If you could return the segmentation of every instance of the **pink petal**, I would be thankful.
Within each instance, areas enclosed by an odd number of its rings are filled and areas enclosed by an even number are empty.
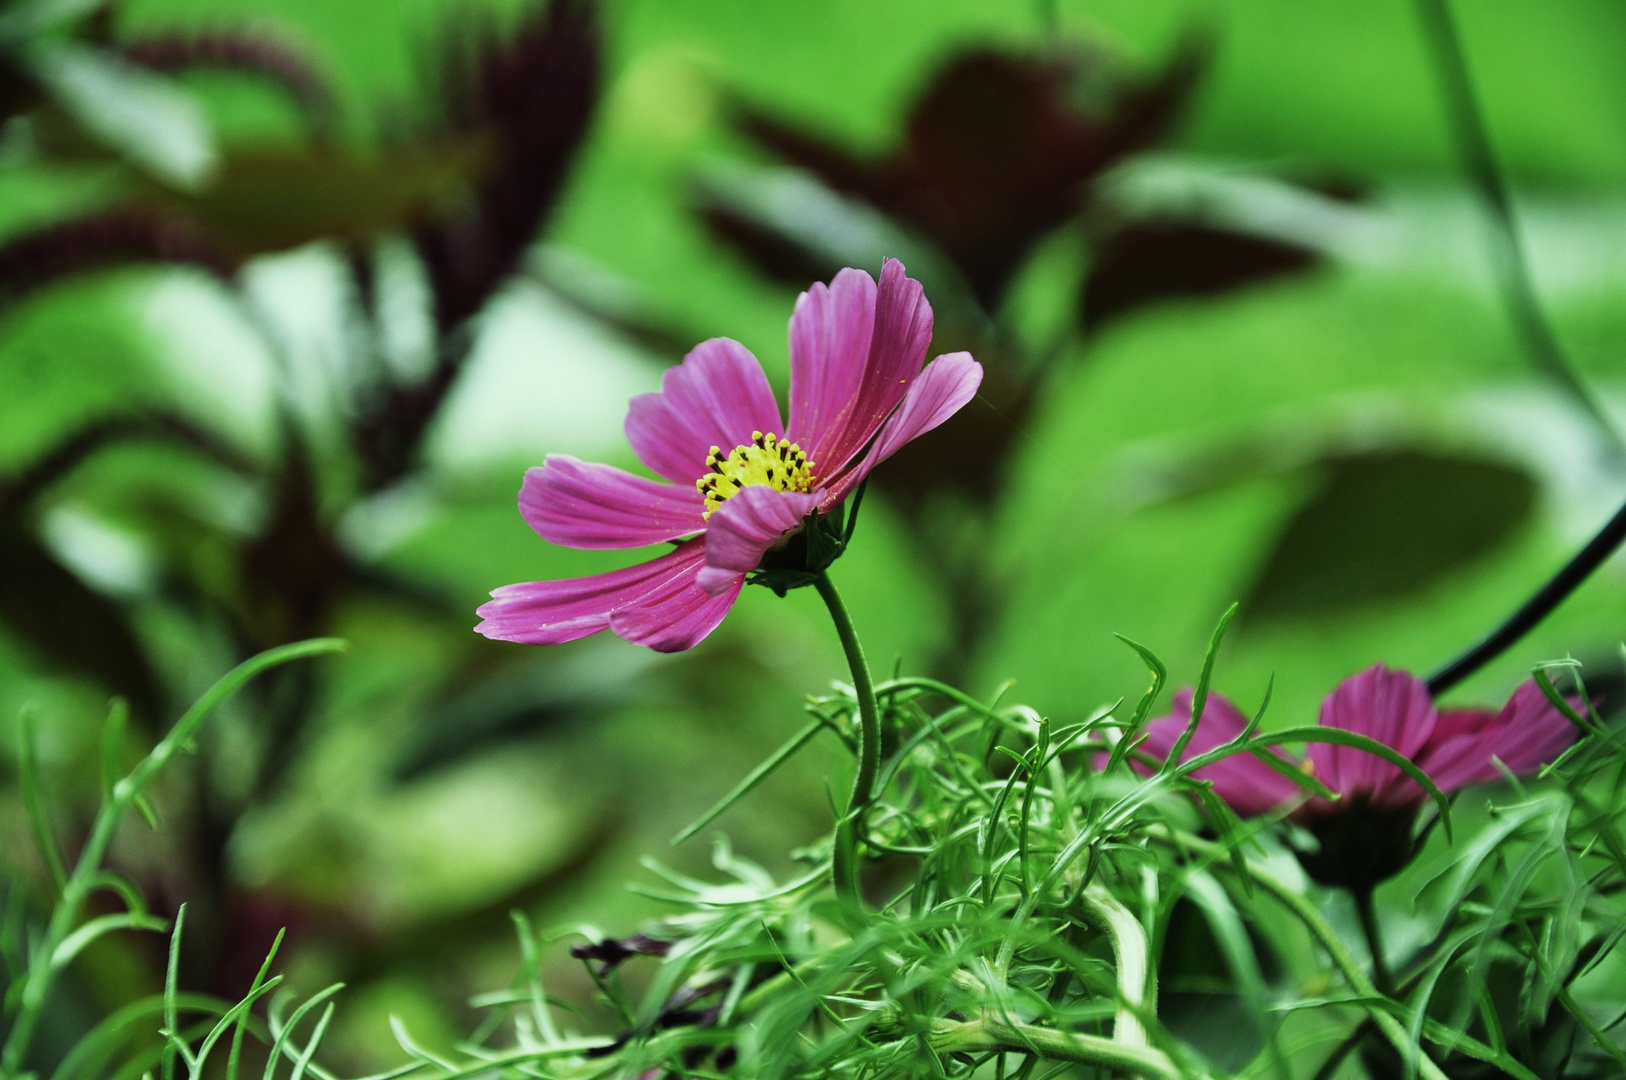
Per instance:
[[[901,405],[886,422],[874,444],[860,463],[841,476],[827,481],[829,489],[823,506],[827,508],[839,503],[872,469],[910,441],[942,424],[973,399],[982,381],[983,370],[967,351],[942,355],[932,361],[909,386]]]
[[[696,488],[656,482],[604,464],[586,463],[567,455],[549,455],[542,467],[528,470],[518,498],[521,515],[542,538],[554,544],[584,549],[630,548],[660,543],[704,530],[703,499]]]
[[[1497,780],[1503,775],[1492,759],[1498,759],[1514,774],[1529,774],[1560,756],[1574,741],[1578,733],[1573,724],[1550,703],[1533,679],[1518,686],[1500,713],[1483,710],[1442,710],[1434,737],[1417,761],[1443,791],[1452,791],[1474,784]],[[1571,703],[1579,711],[1583,703],[1575,698]]]
[[[613,614],[642,606],[646,599],[673,584],[693,584],[705,557],[705,538],[696,538],[653,560],[627,568],[587,577],[510,585],[492,591],[492,600],[477,609],[483,621],[474,629],[489,638],[532,644],[555,644],[574,640],[610,627]]]
[[[1215,793],[1241,817],[1257,816],[1279,805],[1302,798],[1299,786],[1250,753],[1239,753],[1194,771],[1193,777],[1213,782]],[[1180,760],[1186,761],[1206,753],[1236,738],[1246,728],[1247,718],[1221,694],[1210,693],[1197,729]],[[1171,713],[1150,722],[1145,729],[1146,739],[1138,749],[1154,757],[1165,759],[1189,723],[1194,692],[1186,687],[1175,694]],[[1132,762],[1132,768],[1150,774],[1144,765]],[[1298,765],[1286,755],[1275,751],[1282,759]]]
[[[1497,721],[1497,711],[1489,708],[1470,708],[1466,709],[1440,709],[1428,745],[1421,753],[1426,756],[1435,753],[1435,748],[1459,737],[1478,738]]]
[[[703,567],[697,573],[697,582],[708,595],[719,596],[732,592],[737,595],[738,589],[743,586],[746,574],[722,568]]]
[[[1534,680],[1528,680],[1517,687],[1498,717],[1491,749],[1515,773],[1527,773],[1553,761],[1579,737],[1579,731],[1546,697]],[[1572,696],[1567,699],[1576,712],[1585,715],[1586,704],[1580,697]]]
[[[769,549],[802,524],[805,518],[819,502],[819,493],[781,492],[765,485],[747,486],[720,505],[709,518],[705,559],[706,567],[699,576],[702,587],[716,595],[741,575],[756,569]]]
[[[677,652],[691,648],[707,637],[721,622],[737,600],[743,578],[737,577],[732,585],[713,594],[702,588],[698,576],[694,578],[672,578],[639,601],[638,606],[613,612],[610,622],[613,633],[625,640],[662,652]]]
[[[1425,682],[1406,672],[1391,669],[1379,664],[1345,680],[1322,702],[1320,725],[1363,734],[1398,751],[1402,755],[1415,761],[1430,739],[1437,723],[1437,712]],[[1317,778],[1331,789],[1347,796],[1365,795],[1378,805],[1393,806],[1421,799],[1424,792],[1397,767],[1371,753],[1355,748],[1326,743],[1311,743],[1308,754]]]
[[[823,459],[833,445],[829,437],[843,428],[856,401],[868,361],[874,325],[876,283],[866,272],[850,268],[839,271],[829,286],[817,282],[799,297],[789,323],[789,345],[791,364],[790,411],[790,437],[797,440],[818,467],[830,470],[841,463]]]
[[[743,344],[719,337],[697,345],[681,364],[664,372],[661,392],[641,395],[632,400],[625,426],[626,436],[642,463],[677,485],[691,485],[706,472],[705,458],[714,445],[726,452],[751,441],[754,430],[784,435],[778,407],[761,366]]]
[[[848,268],[837,275],[829,288],[817,284],[800,297],[790,325],[791,381],[791,436],[808,454],[819,477],[836,476],[869,443],[919,373],[931,340],[932,312],[921,285],[907,276],[903,265],[893,258],[884,262],[879,287],[864,272]]]
[[[1492,751],[1487,747],[1487,739],[1494,736],[1491,727],[1496,723],[1497,715],[1493,710],[1473,709],[1469,710],[1441,710],[1433,737],[1417,759],[1418,763],[1441,790],[1448,793],[1473,784],[1492,781],[1501,775],[1491,760]]]

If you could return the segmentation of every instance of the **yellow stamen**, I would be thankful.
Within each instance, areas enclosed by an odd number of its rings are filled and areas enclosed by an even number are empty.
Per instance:
[[[781,442],[776,434],[754,431],[751,443],[738,445],[725,455],[719,446],[712,446],[706,461],[709,472],[695,483],[704,498],[704,517],[708,518],[719,505],[747,486],[768,486],[780,491],[808,492],[812,490],[814,464],[795,442]]]

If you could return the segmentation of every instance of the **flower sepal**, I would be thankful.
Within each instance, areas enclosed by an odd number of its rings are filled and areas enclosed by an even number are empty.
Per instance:
[[[783,546],[768,552],[757,570],[747,578],[747,583],[766,586],[781,598],[793,589],[810,586],[845,552],[857,522],[857,509],[862,497],[862,484],[853,499],[853,512],[849,517],[843,503],[825,514],[811,513],[804,520],[803,527],[789,536]]]

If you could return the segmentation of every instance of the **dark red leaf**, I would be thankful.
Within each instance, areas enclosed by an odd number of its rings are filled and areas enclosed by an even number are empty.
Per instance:
[[[592,4],[586,0],[557,0],[543,8],[533,8],[510,36],[466,20],[448,27],[440,77],[447,132],[483,137],[492,152],[491,165],[469,203],[420,228],[415,236],[429,272],[439,326],[447,332],[478,312],[503,281],[515,271],[559,197],[586,132],[600,92],[601,70],[599,34]]]
[[[1297,244],[1207,224],[1148,219],[1112,232],[1098,245],[1081,295],[1083,325],[1092,331],[1121,316],[1148,305],[1173,298],[1213,296],[1230,292],[1249,285],[1306,270],[1318,263],[1317,253]]]
[[[316,135],[330,137],[337,123],[337,104],[331,86],[305,53],[287,40],[265,30],[237,27],[221,27],[212,29],[145,34],[126,43],[120,51],[131,63],[166,72],[203,68],[248,72],[267,77],[284,87],[301,108]]]
[[[1042,54],[1017,54],[980,49],[958,55],[936,75],[910,110],[900,145],[883,157],[869,161],[793,124],[749,108],[741,109],[739,124],[749,136],[787,162],[814,173],[833,189],[862,198],[937,243],[956,264],[985,308],[996,307],[1010,279],[1038,238],[1079,212],[1087,184],[1112,164],[1165,138],[1194,87],[1206,50],[1192,39],[1157,77],[1143,82],[1119,77],[1105,52],[1076,49]],[[750,255],[779,254],[713,212],[706,219],[723,240],[740,245]],[[1111,84],[1090,107],[1090,87]]]
[[[11,237],[0,249],[0,309],[35,291],[70,276],[117,266],[161,262],[179,262],[195,266],[221,277],[229,277],[236,270],[236,260],[196,226],[168,214],[125,208],[46,226]]]

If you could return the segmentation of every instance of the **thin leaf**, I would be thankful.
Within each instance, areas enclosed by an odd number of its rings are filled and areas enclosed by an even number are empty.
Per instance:
[[[1135,737],[1146,720],[1167,679],[1167,670],[1158,657],[1148,648],[1120,633],[1113,635],[1137,652],[1151,673],[1152,679],[1150,686],[1139,702],[1128,726],[1122,733],[1108,760],[1103,772],[1111,772],[1121,765],[1135,742]]]
[[[30,702],[20,710],[18,723],[20,783],[31,830],[37,847],[51,879],[54,895],[60,896],[67,884],[68,876],[64,861],[52,835],[40,781],[40,769],[37,756],[34,706]]]
[[[342,989],[345,984],[341,982],[332,984],[313,995],[297,1008],[285,1024],[281,1023],[275,1001],[268,1017],[273,1037],[273,1042],[263,1075],[263,1080],[273,1080],[276,1066],[285,1053],[288,1040],[306,1014]]]
[[[186,907],[184,902],[178,909],[171,938],[164,988],[165,1008],[165,1030],[171,1033],[177,1032],[177,1008],[176,1004],[180,947],[183,933]],[[173,1055],[166,1046],[162,1059],[162,1073],[165,1080],[173,1080],[174,1066]]]
[[[265,670],[299,659],[343,651],[348,646],[340,638],[319,638],[289,644],[267,650],[239,664],[210,687],[176,723],[170,731],[137,767],[115,786],[115,797],[133,799],[178,752],[190,746],[193,736],[214,711],[246,683]]]
[[[1417,765],[1394,749],[1367,736],[1341,729],[1317,725],[1278,730],[1270,734],[1270,743],[1325,742],[1362,749],[1394,765],[1422,787],[1437,807],[1448,839],[1453,839],[1449,800],[1431,779]],[[1183,774],[1191,772],[1193,763],[1200,762],[1204,765],[1229,754],[1220,753],[1225,748],[1181,764],[1180,770]]]
[[[1190,723],[1175,742],[1165,762],[1165,772],[1178,763],[1195,734],[1205,709],[1213,671],[1219,649],[1229,623],[1240,606],[1234,602],[1221,617],[1212,636],[1192,698]]]
[[[1244,740],[1252,738],[1262,722],[1272,698],[1274,685],[1274,671],[1272,671],[1268,679],[1267,684],[1260,706],[1248,723],[1239,737]]]
[[[794,736],[754,769],[710,809],[671,839],[670,844],[676,846],[683,843],[724,813],[762,782],[788,760],[825,727],[823,721],[812,721],[799,730]]]
[[[137,1030],[147,1034],[152,1018],[162,1018],[167,1003],[163,995],[155,994],[126,1005],[106,1017],[88,1033],[79,1039],[59,1063],[49,1080],[78,1080],[82,1077],[103,1075],[103,1067]],[[180,1011],[209,1013],[220,1015],[229,1011],[228,1002],[214,997],[196,994],[180,994],[176,1000]]]
[[[249,1011],[245,1010],[238,1017],[228,1057],[227,1072],[227,1080],[237,1080],[242,1044],[248,1021]],[[283,941],[286,931],[286,927],[280,928],[250,988],[250,998],[254,997],[264,981]]]
[[[85,947],[106,934],[123,929],[143,930],[161,932],[169,928],[167,920],[140,913],[121,913],[102,916],[92,919],[67,936],[53,952],[50,966],[52,971],[59,971],[68,965]]]
[[[1224,800],[1215,795],[1210,784],[1204,783],[1198,787],[1198,795],[1218,833],[1220,843],[1228,850],[1232,867],[1243,887],[1243,893],[1251,899],[1253,895],[1253,883],[1243,845],[1240,820]]]
[[[191,1061],[190,1080],[200,1080],[205,1062],[220,1038],[229,1030],[241,1030],[254,1003],[280,985],[283,978],[279,975],[261,985],[257,985],[241,1000],[223,1015],[202,1041],[196,1055]]]
[[[305,1073],[317,1049],[325,1035],[326,1030],[334,1012],[334,1005],[329,1003],[314,1027],[311,1037],[295,1064],[289,1080],[302,1080]]]

